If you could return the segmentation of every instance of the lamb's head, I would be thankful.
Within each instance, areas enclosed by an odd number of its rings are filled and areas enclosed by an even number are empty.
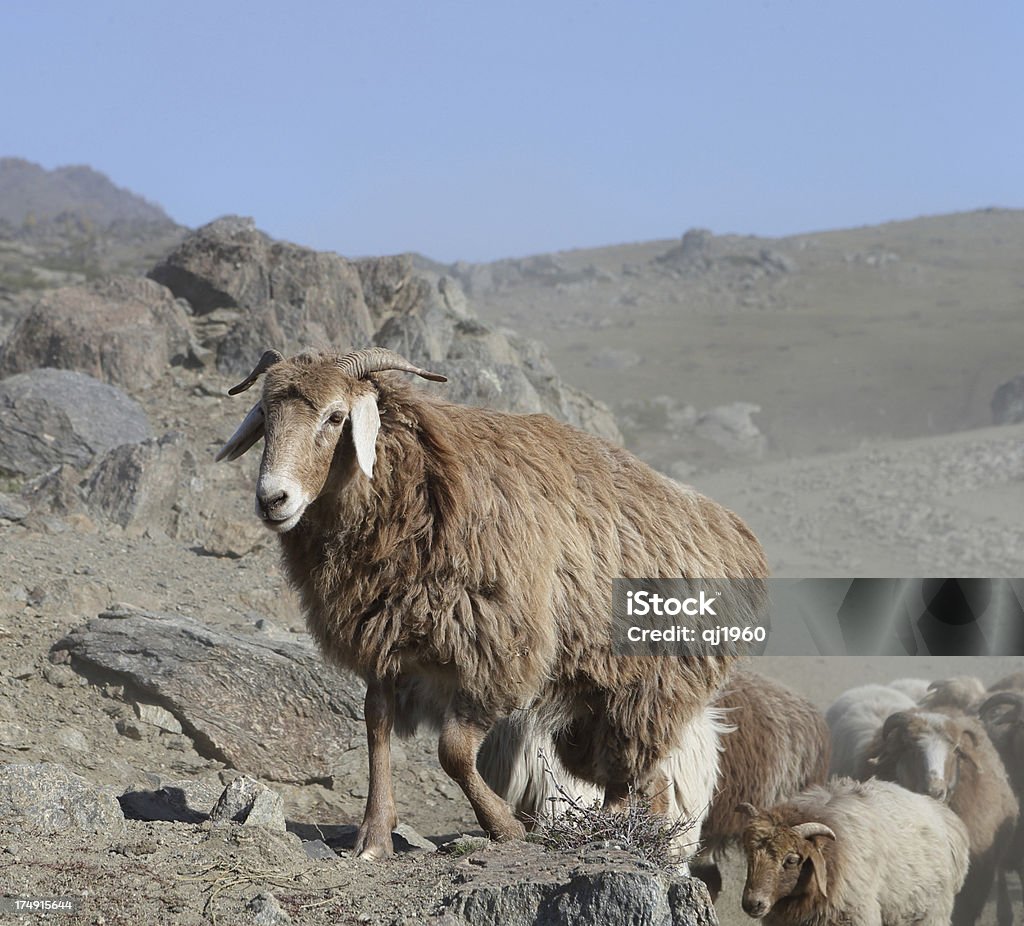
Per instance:
[[[217,455],[217,459],[236,460],[262,437],[265,441],[256,493],[256,513],[268,528],[282,534],[297,525],[309,505],[320,495],[332,474],[342,481],[354,477],[358,471],[372,479],[380,420],[377,407],[378,393],[368,374],[391,369],[409,372],[434,381],[446,381],[443,376],[420,369],[389,350],[375,347],[341,356],[324,352],[306,352],[286,360],[278,351],[267,351],[247,378],[229,391],[232,396],[248,389],[264,375],[263,398],[250,411],[241,425]]]
[[[744,802],[736,810],[749,815],[749,821],[743,833],[743,845],[747,860],[747,876],[742,898],[743,909],[749,916],[759,919],[767,915],[778,902],[785,898],[828,898],[828,865],[825,846],[837,838],[835,832],[822,822],[810,821],[788,825],[781,816],[771,811],[761,811]]]
[[[868,768],[881,778],[896,782],[909,790],[928,795],[939,801],[949,801],[959,782],[962,761],[971,761],[984,733],[972,718],[920,711],[901,711],[891,715],[886,719],[872,755],[868,760]]]

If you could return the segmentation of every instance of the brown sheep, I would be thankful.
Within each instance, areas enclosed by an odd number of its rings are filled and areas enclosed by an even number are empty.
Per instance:
[[[312,351],[289,359],[269,350],[234,395],[265,375],[262,399],[218,455],[233,459],[265,437],[256,495],[259,516],[279,536],[286,573],[300,594],[309,627],[327,658],[365,679],[370,773],[367,807],[355,847],[364,858],[389,854],[396,817],[390,773],[390,734],[396,722],[407,730],[426,720],[439,727],[439,762],[466,794],[483,829],[494,838],[522,838],[525,828],[482,778],[475,764],[480,743],[496,720],[522,707],[535,708],[554,737],[557,755],[570,772],[603,788],[606,807],[621,808],[632,791],[656,795],[663,783],[657,770],[690,720],[703,712],[728,669],[730,656],[624,658],[612,651],[610,584],[612,577],[762,577],[767,571],[763,550],[736,514],[658,474],[623,449],[543,415],[515,415],[450,404],[379,372],[397,369],[440,381],[389,351],[373,348],[344,356]]]
[[[886,719],[866,762],[866,771],[947,804],[965,822],[970,842],[970,868],[962,890],[957,898],[953,919],[954,926],[973,926],[988,898],[995,874],[1011,844],[1018,815],[1018,804],[1006,776],[1001,760],[979,720],[963,715],[948,715],[917,710],[897,712]]]
[[[808,699],[780,683],[743,668],[732,673],[726,685],[715,699],[714,706],[721,709],[723,721],[735,728],[723,737],[716,792],[702,830],[703,850],[693,868],[694,874],[706,882],[714,901],[721,889],[722,879],[717,863],[732,845],[738,844],[747,823],[747,816],[736,806],[745,803],[763,807],[773,806],[813,785],[824,783],[828,774],[830,750],[830,734],[823,715]]]
[[[1010,783],[1019,802],[1024,801],[1024,691],[1018,690],[1016,684],[1004,684],[1002,688],[992,687],[996,692],[986,700],[980,709],[980,717],[991,740],[1003,761]],[[998,874],[997,921],[1001,926],[1010,926],[1014,919],[1009,893],[1007,872],[1016,872],[1021,891],[1024,891],[1024,815],[1019,819],[1011,845],[1004,857],[1002,867]],[[1024,683],[1024,674],[1018,673],[1020,680]]]
[[[963,882],[967,866],[967,834],[963,823],[947,807],[892,783],[876,780],[861,782],[836,777],[825,786],[816,786],[771,809],[762,811],[746,803],[740,807],[750,818],[742,838],[747,860],[747,877],[742,900],[744,912],[773,926],[948,926],[955,896]]]

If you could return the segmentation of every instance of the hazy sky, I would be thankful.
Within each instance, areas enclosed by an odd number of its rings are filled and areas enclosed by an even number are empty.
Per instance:
[[[177,221],[194,226],[229,212],[252,215],[271,235],[352,255],[416,250],[441,260],[476,259],[679,235],[687,228],[776,235],[988,206],[1024,207],[1024,3],[925,0],[659,0],[655,2],[296,2],[14,2],[0,3],[0,151],[52,166],[85,162],[163,206]]]

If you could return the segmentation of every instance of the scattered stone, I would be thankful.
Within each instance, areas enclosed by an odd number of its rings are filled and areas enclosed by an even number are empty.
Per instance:
[[[352,750],[366,748],[362,717],[363,686],[354,679],[340,674],[325,663],[306,634],[292,634],[288,640],[264,634],[213,628],[187,616],[127,609],[108,610],[54,645],[53,650],[69,652],[72,669],[97,681],[127,686],[132,700],[159,702],[188,730],[199,753],[265,779],[296,783],[326,780]]]
[[[281,796],[261,783],[247,776],[240,776],[229,784],[214,807],[210,818],[215,822],[234,822],[249,825],[259,825],[282,831],[287,828]]]
[[[10,722],[0,722],[0,746],[20,750],[25,750],[31,748],[31,738],[28,730],[22,726],[18,724]]]
[[[144,735],[141,727],[133,719],[127,718],[120,718],[115,723],[115,728],[119,734],[136,741],[141,741]]]
[[[84,680],[76,673],[66,665],[54,664],[49,664],[43,667],[43,676],[49,683],[59,688],[76,687],[84,684]]]
[[[157,727],[164,731],[180,735],[183,731],[180,723],[174,715],[164,708],[153,704],[135,702],[133,706],[136,716],[140,721]]]
[[[258,895],[248,902],[246,910],[253,915],[253,922],[258,926],[287,926],[292,923],[292,919],[281,907],[273,893],[267,892]]]
[[[88,741],[82,731],[73,727],[65,726],[60,728],[56,735],[57,744],[62,748],[76,752],[87,753],[90,749]]]
[[[412,827],[405,823],[399,823],[392,833],[396,851],[431,852],[438,851],[435,843],[420,834]],[[404,842],[404,847],[400,844]]]
[[[310,859],[315,860],[337,860],[337,855],[323,840],[317,839],[303,841],[303,850]]]
[[[97,787],[60,765],[51,763],[0,766],[0,820],[39,835],[55,835],[70,829],[112,835],[124,833],[124,817],[114,796],[107,791]]]
[[[151,434],[148,420],[140,405],[119,389],[82,373],[44,368],[0,379],[0,472],[22,476],[38,476],[63,463],[82,468],[110,449],[121,444],[145,440]]]
[[[1003,425],[1020,423],[1024,422],[1024,374],[1020,374],[1002,384],[995,390],[991,403],[994,424]]]
[[[16,522],[24,520],[30,512],[30,508],[20,501],[4,493],[0,493],[0,519]]]

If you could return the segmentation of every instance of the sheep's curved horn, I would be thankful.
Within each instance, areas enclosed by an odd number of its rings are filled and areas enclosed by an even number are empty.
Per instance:
[[[343,371],[357,379],[361,379],[370,373],[388,370],[395,370],[412,373],[425,379],[437,382],[447,382],[447,377],[418,368],[396,353],[385,348],[375,347],[353,351],[338,360],[338,365]]]
[[[895,729],[905,729],[909,724],[910,716],[906,711],[901,711],[892,714],[885,719],[882,729],[882,735],[883,739],[887,738]]]
[[[284,359],[283,355],[279,352],[271,349],[264,352],[262,356],[247,378],[238,384],[228,390],[228,394],[233,396],[247,390],[255,383],[257,379],[271,367]]]
[[[979,710],[979,715],[983,718],[996,708],[1005,705],[1010,705],[1015,708],[1013,715],[1014,720],[1020,720],[1024,709],[1024,696],[1017,692],[1005,691],[994,694],[988,698],[981,706]]]
[[[825,836],[835,841],[837,838],[833,830],[825,824],[818,822],[810,822],[796,825],[791,828],[796,835],[806,839],[811,839],[816,836]]]
[[[241,456],[257,442],[264,434],[264,416],[262,405],[257,403],[248,413],[241,424],[232,436],[216,455],[215,463],[225,459],[232,461]]]

